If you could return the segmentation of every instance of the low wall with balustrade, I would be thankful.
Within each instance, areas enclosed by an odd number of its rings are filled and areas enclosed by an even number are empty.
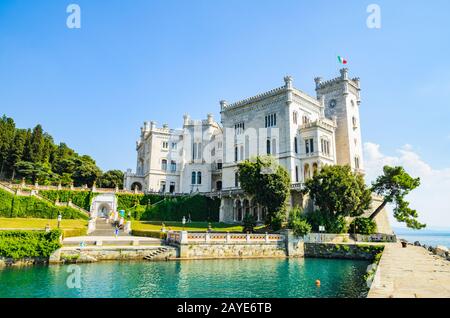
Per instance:
[[[221,233],[192,233],[185,231],[178,232],[172,231],[167,232],[167,243],[178,246],[180,250],[180,258],[192,258],[196,259],[203,258],[235,258],[270,257],[287,257],[286,235],[282,234],[271,234],[267,233],[263,234]]]

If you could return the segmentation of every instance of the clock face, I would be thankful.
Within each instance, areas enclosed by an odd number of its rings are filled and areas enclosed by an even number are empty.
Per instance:
[[[337,100],[334,99],[330,100],[329,104],[330,108],[334,108],[336,105],[336,101]]]

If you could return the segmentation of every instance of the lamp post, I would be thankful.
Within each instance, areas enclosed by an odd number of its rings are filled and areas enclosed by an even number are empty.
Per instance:
[[[60,228],[60,224],[62,219],[62,215],[60,214],[59,213],[57,220],[57,227]]]

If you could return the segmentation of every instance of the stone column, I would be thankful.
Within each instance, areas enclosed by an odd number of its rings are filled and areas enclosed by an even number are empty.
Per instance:
[[[186,231],[181,231],[180,233],[180,237],[179,254],[180,254],[179,256],[180,258],[184,258],[188,257],[188,232]]]

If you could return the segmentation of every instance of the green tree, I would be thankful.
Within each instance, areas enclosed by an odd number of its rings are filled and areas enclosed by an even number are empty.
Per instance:
[[[400,222],[405,222],[408,228],[419,229],[423,228],[427,225],[421,223],[417,220],[418,214],[416,210],[409,208],[409,202],[405,201],[405,196],[420,185],[420,178],[413,178],[403,169],[405,168],[399,166],[395,167],[385,166],[383,169],[383,175],[379,176],[372,185],[372,191],[384,197],[382,204],[368,217],[373,220],[383,209],[388,203],[395,203],[394,212],[394,217]]]
[[[304,194],[308,193],[315,204],[319,208],[321,212],[326,214],[335,218],[351,216],[354,217],[361,215],[370,207],[371,201],[371,192],[365,184],[363,176],[358,173],[354,173],[349,166],[344,166],[334,165],[332,166],[324,166],[322,170],[315,176],[307,181],[305,185]]]
[[[240,162],[238,166],[238,176],[241,188],[249,195],[254,197],[257,203],[267,208],[265,224],[270,226],[275,230],[280,227],[280,223],[284,221],[286,212],[286,203],[289,196],[290,188],[290,179],[287,170],[275,162],[273,157],[266,156]]]
[[[16,168],[19,175],[20,176],[32,182],[33,183],[38,182],[41,184],[45,184],[48,179],[52,177],[52,172],[48,166],[41,163],[36,163],[24,161],[21,161],[16,164]]]
[[[113,188],[118,187],[119,189],[123,188],[124,174],[122,171],[118,170],[110,170],[99,177],[97,185],[102,188]]]
[[[27,161],[35,163],[42,162],[42,160],[44,156],[45,142],[44,137],[44,133],[41,125],[37,125],[33,130],[31,134],[31,138],[29,139],[28,146],[28,150],[29,150],[28,154]]]
[[[101,175],[101,170],[96,166],[95,162],[91,157],[87,156],[82,156],[82,157],[74,159],[75,168],[72,177],[75,186],[80,186],[87,185],[91,188],[93,185]]]
[[[8,160],[8,166],[10,167],[11,171],[11,179],[14,180],[16,175],[16,164],[21,161],[22,161],[25,150],[25,146],[27,138],[27,131],[23,129],[18,129],[15,135],[14,142],[9,153]]]

